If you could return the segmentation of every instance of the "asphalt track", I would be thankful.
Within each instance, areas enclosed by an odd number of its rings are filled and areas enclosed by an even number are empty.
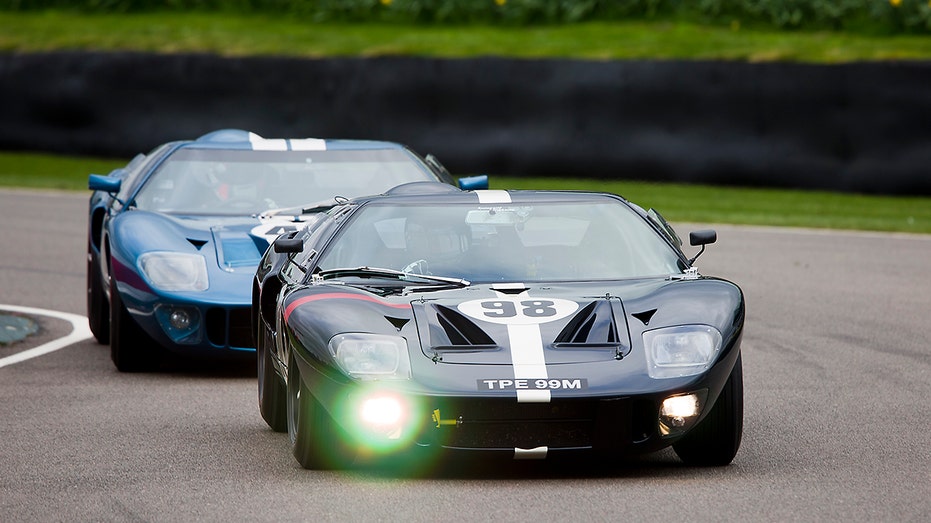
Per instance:
[[[4,521],[475,521],[498,520],[545,521],[931,521],[931,282],[927,268],[931,253],[931,237],[718,226],[719,240],[698,261],[703,273],[730,278],[744,288],[749,306],[743,349],[746,402],[744,442],[733,464],[722,468],[687,468],[668,452],[622,463],[422,463],[424,470],[373,468],[322,472],[301,470],[288,451],[287,436],[268,431],[257,411],[254,369],[193,367],[151,374],[121,375],[110,364],[108,348],[86,339],[40,356],[0,367],[0,518]],[[86,195],[0,190],[0,303],[84,315]],[[0,360],[53,341],[73,331],[68,320],[36,315],[41,332],[23,342],[0,348]]]

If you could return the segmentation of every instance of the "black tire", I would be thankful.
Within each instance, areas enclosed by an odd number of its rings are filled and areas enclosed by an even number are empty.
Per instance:
[[[274,368],[269,346],[268,331],[260,318],[259,323],[259,330],[256,334],[257,352],[258,396],[260,411],[263,418],[272,430],[276,432],[288,432],[286,387]]]
[[[110,318],[109,303],[104,292],[103,279],[96,264],[91,261],[91,250],[88,246],[87,277],[87,316],[90,329],[96,340],[101,344],[108,344],[110,339]]]
[[[151,339],[135,321],[123,305],[119,293],[116,288],[115,282],[111,279],[110,288],[111,303],[110,308],[110,336],[111,359],[118,370],[122,372],[137,372],[149,370],[154,366],[157,348]]]
[[[730,464],[737,452],[741,442],[743,423],[743,402],[742,357],[739,355],[734,367],[720,395],[708,415],[683,439],[673,445],[674,452],[687,464],[701,466],[722,466]]]
[[[322,470],[340,468],[350,464],[355,455],[344,436],[324,409],[310,393],[303,381],[292,353],[289,360],[287,386],[287,421],[289,437],[292,447],[292,453],[303,468]]]

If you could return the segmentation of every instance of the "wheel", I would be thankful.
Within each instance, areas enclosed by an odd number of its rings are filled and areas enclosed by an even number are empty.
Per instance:
[[[333,420],[311,394],[303,382],[292,352],[289,360],[287,386],[287,421],[289,437],[292,447],[292,453],[304,469],[330,469],[339,468],[350,463],[354,457],[354,453]]]
[[[136,372],[148,370],[154,366],[157,347],[151,339],[135,321],[123,305],[114,280],[111,277],[110,288],[110,324],[109,335],[112,361],[120,372]]]
[[[108,344],[110,338],[109,313],[109,303],[104,292],[102,278],[98,267],[91,260],[91,249],[89,245],[88,250],[87,273],[87,314],[89,326],[92,333],[97,341],[102,344]]]
[[[259,323],[261,332],[257,333],[257,341],[258,393],[260,412],[263,418],[272,430],[276,432],[284,432],[288,430],[286,394],[286,388],[274,368],[269,345],[269,331],[264,325],[264,321],[260,319]]]
[[[674,452],[688,465],[721,466],[729,464],[737,453],[741,441],[743,420],[742,356],[738,356],[736,363],[721,393],[711,411],[686,437],[673,445]]]

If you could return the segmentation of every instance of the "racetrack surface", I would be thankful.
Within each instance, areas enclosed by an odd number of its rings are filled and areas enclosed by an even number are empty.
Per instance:
[[[931,521],[931,405],[931,291],[926,266],[931,256],[931,237],[718,226],[719,239],[697,262],[704,274],[724,276],[743,286],[749,307],[743,346],[746,399],[744,442],[732,466],[720,468],[687,468],[670,452],[621,463],[533,463],[502,461],[486,464],[444,463],[419,472],[364,468],[346,471],[304,471],[290,455],[286,435],[270,432],[258,414],[254,369],[194,367],[150,374],[120,374],[111,365],[108,348],[89,340],[0,369],[0,518],[4,521],[226,521],[230,520],[283,521],[589,520],[802,521]],[[0,190],[0,303],[84,314],[87,195]],[[70,332],[68,322],[37,316],[41,331],[21,344],[0,347],[1,359]],[[697,226],[678,225],[681,236]]]

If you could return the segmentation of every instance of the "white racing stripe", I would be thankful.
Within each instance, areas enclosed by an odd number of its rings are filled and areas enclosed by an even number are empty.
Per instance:
[[[507,324],[511,358],[515,379],[548,379],[548,374],[545,361],[540,324]],[[518,402],[549,403],[551,399],[551,390],[535,390],[517,389],[517,396]],[[499,298],[506,298],[507,294],[499,291],[503,289],[513,289],[524,288],[524,284],[516,283],[510,284],[496,284],[492,286]],[[525,299],[529,294],[525,291],[517,296]]]
[[[260,136],[250,132],[249,135],[249,140],[254,150],[279,151],[286,151],[290,150],[297,151],[319,151],[326,150],[326,140],[309,138],[307,139],[293,139],[289,140],[283,139],[265,139]]]
[[[511,203],[510,194],[504,190],[476,190],[475,192],[478,196],[480,204],[492,204]]]
[[[89,328],[86,317],[78,315],[41,309],[0,304],[0,311],[8,311],[34,315],[47,316],[67,321],[72,324],[72,330],[70,334],[37,347],[0,359],[0,368],[41,356],[87,339],[93,336]]]
[[[326,141],[322,139],[315,139],[310,138],[306,139],[294,139],[290,140],[290,146],[292,151],[319,151],[326,150]]]

